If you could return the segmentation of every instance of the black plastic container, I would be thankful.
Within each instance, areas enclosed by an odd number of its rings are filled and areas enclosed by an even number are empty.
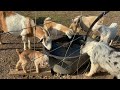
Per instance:
[[[71,74],[77,71],[78,68],[85,64],[89,62],[89,56],[86,54],[84,54],[80,56],[80,48],[81,46],[84,42],[84,36],[78,35],[76,35],[74,39],[73,38],[71,39],[67,39],[69,38],[66,36],[63,37],[53,41],[52,44],[52,49],[49,51],[44,48],[44,52],[50,57],[49,63],[52,70],[57,73],[64,74]],[[70,46],[70,43],[72,39],[74,41],[71,44]],[[68,48],[69,46],[69,50]]]

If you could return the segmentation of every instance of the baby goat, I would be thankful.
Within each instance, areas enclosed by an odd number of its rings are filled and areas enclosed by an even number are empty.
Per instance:
[[[43,65],[48,66],[49,57],[46,55],[38,51],[30,50],[24,50],[21,54],[18,50],[17,48],[16,51],[19,57],[19,60],[16,65],[16,71],[20,70],[19,69],[20,64],[21,65],[24,72],[25,73],[27,73],[26,67],[28,63],[28,61],[34,61],[34,62],[36,69],[36,73],[39,73],[39,66],[45,66]]]

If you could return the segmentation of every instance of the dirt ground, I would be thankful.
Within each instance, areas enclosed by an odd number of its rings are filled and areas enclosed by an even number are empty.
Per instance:
[[[113,79],[113,77],[109,74],[102,70],[101,72],[97,73],[92,77],[85,77],[84,74],[72,75],[56,76],[52,76],[49,72],[41,74],[34,74],[18,75],[9,75],[10,69],[14,69],[16,64],[18,60],[18,57],[16,51],[15,53],[15,49],[23,50],[23,44],[20,37],[15,37],[9,34],[4,34],[3,33],[2,38],[3,45],[0,45],[0,79]],[[67,26],[69,26],[72,18],[74,18],[76,16],[81,14],[81,12],[79,11],[38,11],[37,14],[37,19],[46,17],[50,16],[51,17],[56,21],[61,23]],[[105,16],[106,18],[104,23],[106,24],[104,25],[109,25],[113,22],[119,23],[117,24],[120,25],[120,12],[116,11],[111,11]],[[34,18],[34,11],[16,11],[19,13],[25,16],[30,16],[28,17]],[[100,11],[83,11],[82,14],[85,15],[99,15],[100,13]],[[41,50],[41,44],[36,43],[36,47],[37,50]],[[42,20],[42,18],[40,22],[38,19],[38,21],[40,25],[43,21]],[[33,41],[33,37],[32,40],[32,47],[34,47]],[[31,67],[34,68],[34,66],[35,65],[31,64]],[[38,39],[36,39],[36,42],[37,42]],[[120,29],[120,26],[119,27]]]

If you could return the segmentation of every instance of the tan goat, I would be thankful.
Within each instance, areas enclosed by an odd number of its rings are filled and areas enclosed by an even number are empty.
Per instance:
[[[69,29],[70,27],[73,31],[74,29],[74,33],[80,33],[80,30],[82,30],[86,32],[87,32],[90,27],[95,20],[98,16],[78,16],[73,19],[72,20],[72,24],[71,22]],[[93,33],[95,36],[99,34],[95,31],[97,30],[103,25],[104,17],[102,18],[97,22],[96,23],[93,27],[92,29]],[[77,27],[77,29],[75,28]],[[75,30],[76,29],[76,32]]]
[[[19,71],[19,66],[21,65],[24,72],[25,73],[27,73],[26,67],[29,63],[27,62],[31,61],[35,61],[34,62],[36,69],[36,73],[39,73],[39,66],[48,66],[49,58],[47,55],[42,53],[42,52],[31,50],[24,50],[21,54],[18,50],[17,48],[16,51],[19,57],[19,60],[16,65],[16,71]]]
[[[63,34],[64,36],[64,34],[68,36],[68,38],[71,38],[74,33],[73,34],[73,30],[63,25],[52,21],[50,17],[47,17],[44,21],[44,28],[50,33],[52,40],[55,39],[62,37]]]

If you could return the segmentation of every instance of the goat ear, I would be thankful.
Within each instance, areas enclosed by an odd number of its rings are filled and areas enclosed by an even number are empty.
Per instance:
[[[48,21],[52,19],[51,17],[47,17],[47,19],[46,17],[44,21]]]

